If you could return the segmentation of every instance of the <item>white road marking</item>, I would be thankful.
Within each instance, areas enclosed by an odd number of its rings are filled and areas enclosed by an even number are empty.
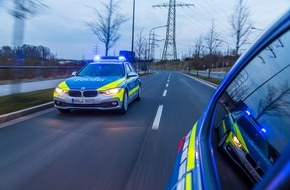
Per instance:
[[[167,87],[170,85],[167,83],[166,86]]]
[[[158,130],[160,122],[163,109],[163,105],[159,105],[155,118],[152,126],[152,130]]]
[[[163,97],[165,97],[167,93],[167,90],[165,90],[163,94]]]

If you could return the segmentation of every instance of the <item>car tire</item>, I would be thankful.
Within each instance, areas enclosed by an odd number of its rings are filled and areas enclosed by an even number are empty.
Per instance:
[[[127,112],[128,106],[128,94],[126,90],[125,91],[123,96],[123,100],[121,110],[120,108],[119,113],[124,114]]]
[[[70,111],[70,109],[64,109],[58,108],[58,111],[61,113],[69,113]]]
[[[139,87],[138,94],[135,100],[138,101],[142,100],[141,99],[142,92],[141,87],[140,85]]]

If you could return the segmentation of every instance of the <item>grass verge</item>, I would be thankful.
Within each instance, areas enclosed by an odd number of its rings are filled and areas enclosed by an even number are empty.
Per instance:
[[[222,79],[208,78],[208,77],[197,75],[199,76],[192,74],[190,74],[185,72],[183,73],[197,78],[198,78],[209,82],[214,84],[219,85],[221,83]]]
[[[48,89],[30,92],[24,93],[18,93],[20,94],[6,96],[0,97],[0,115],[1,115],[5,114],[24,109],[35,106],[53,101],[53,94],[54,88],[52,89]]]

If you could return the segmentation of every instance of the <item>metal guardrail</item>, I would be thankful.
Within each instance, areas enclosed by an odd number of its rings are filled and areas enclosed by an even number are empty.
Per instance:
[[[7,80],[21,80],[37,78],[56,78],[63,77],[71,75],[72,72],[80,69],[84,66],[83,65],[71,66],[2,66],[4,65],[0,66],[0,81]]]
[[[0,69],[79,69],[83,67],[84,66],[0,66]]]
[[[227,74],[227,72],[220,72],[212,71],[208,72],[210,71],[193,70],[188,71],[192,74],[197,75],[208,77],[209,76],[211,78],[219,79],[223,79]]]

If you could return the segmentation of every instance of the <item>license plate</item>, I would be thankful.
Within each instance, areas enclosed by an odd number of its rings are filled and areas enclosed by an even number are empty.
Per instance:
[[[93,99],[72,99],[72,104],[92,104],[93,103]]]

